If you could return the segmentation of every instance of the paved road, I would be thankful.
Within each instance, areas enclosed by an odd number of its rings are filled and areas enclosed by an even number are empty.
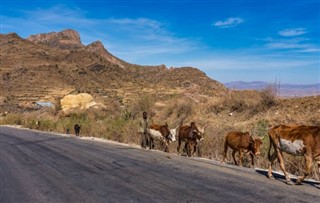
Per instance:
[[[251,169],[221,164],[209,160],[195,159],[154,151],[143,150],[129,146],[78,139],[72,136],[62,136],[34,131],[0,126],[0,157],[1,193],[0,202],[320,202],[320,190],[315,185],[305,184],[301,186],[288,186],[280,180],[269,180],[263,175]]]

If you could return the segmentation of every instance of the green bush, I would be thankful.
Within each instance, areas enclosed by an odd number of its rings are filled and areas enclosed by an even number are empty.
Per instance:
[[[40,130],[47,131],[52,131],[56,130],[57,124],[58,123],[53,120],[41,120],[40,123],[41,121],[39,128]]]

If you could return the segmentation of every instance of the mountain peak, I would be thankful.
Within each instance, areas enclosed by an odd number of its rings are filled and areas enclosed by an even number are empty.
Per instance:
[[[124,68],[124,67],[121,61],[115,57],[105,49],[105,48],[101,41],[98,40],[86,46],[86,49],[91,52],[97,53],[98,54],[109,61],[110,62],[117,65],[122,68]]]
[[[105,52],[106,50],[104,46],[100,40],[93,42],[85,47],[89,50],[91,50],[97,52]]]
[[[83,46],[81,42],[79,33],[77,31],[70,29],[66,29],[60,32],[53,32],[31,35],[26,39],[32,42],[46,44],[52,47],[57,47],[66,49],[73,48],[71,49],[78,48],[82,48]]]

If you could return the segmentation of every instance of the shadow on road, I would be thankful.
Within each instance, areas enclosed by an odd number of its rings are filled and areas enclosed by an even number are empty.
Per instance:
[[[319,189],[320,189],[320,183],[319,181],[311,180],[304,180],[303,183],[313,186]],[[273,176],[275,179],[280,181],[284,183],[286,183],[286,181],[285,176],[276,172],[272,172]],[[256,172],[267,177],[268,173],[268,171],[264,169],[255,169]],[[291,177],[291,180],[295,182],[296,182],[297,178],[295,177]]]

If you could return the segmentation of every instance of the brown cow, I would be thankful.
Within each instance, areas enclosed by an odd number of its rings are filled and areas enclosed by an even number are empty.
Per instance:
[[[169,143],[173,140],[172,135],[169,128],[167,124],[163,125],[152,124],[150,127],[149,138],[149,143],[150,149],[154,149],[154,139],[158,139],[158,140],[162,141],[165,146],[164,149],[165,152],[169,152],[168,145],[169,147]]]
[[[283,157],[282,152],[285,152],[294,156],[304,156],[306,161],[305,166],[305,171],[303,175],[298,177],[296,184],[300,184],[310,173],[313,161],[316,161],[318,165],[318,172],[320,176],[320,126],[311,126],[299,125],[294,126],[281,125],[274,127],[269,130],[269,136],[270,142],[268,154],[269,164],[268,178],[273,178],[272,171],[272,164],[277,157],[280,164],[280,167],[284,174],[287,182],[287,184],[293,184],[285,170],[284,161]],[[272,146],[274,149],[272,156],[270,153]]]
[[[225,140],[224,149],[223,162],[225,162],[225,157],[226,159],[228,147],[232,148],[233,149],[232,154],[233,159],[235,164],[238,165],[238,163],[235,158],[235,154],[238,150],[239,154],[239,158],[240,166],[242,166],[242,161],[244,152],[245,153],[250,153],[252,167],[254,164],[254,156],[260,154],[260,147],[263,141],[259,138],[253,138],[248,132],[242,133],[244,132],[229,132],[226,136]]]
[[[204,132],[204,129],[200,131],[196,125],[195,122],[191,122],[190,125],[185,126],[181,126],[178,133],[178,141],[177,152],[179,156],[180,154],[180,150],[181,142],[184,142],[185,144],[185,148],[189,157],[193,155],[196,150],[197,143],[204,140],[203,136]],[[191,148],[193,145],[194,149],[193,153],[191,153]]]

